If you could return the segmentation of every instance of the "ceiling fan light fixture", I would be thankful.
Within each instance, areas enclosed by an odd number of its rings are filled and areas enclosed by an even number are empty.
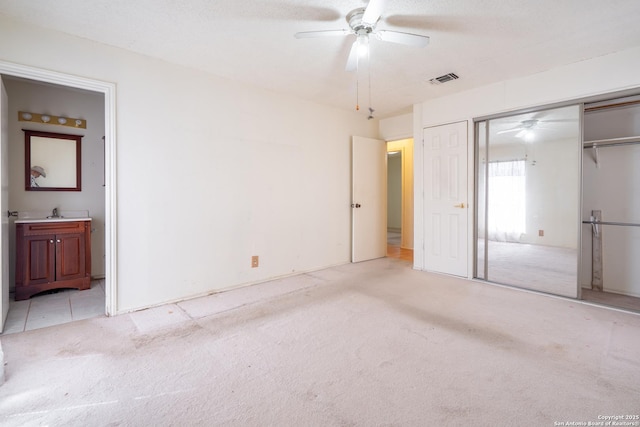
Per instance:
[[[358,35],[357,42],[358,43],[357,48],[358,53],[359,57],[366,57],[369,52],[369,40],[368,35],[364,34],[360,34],[362,35]]]
[[[377,30],[376,26],[381,19],[386,0],[368,0],[366,7],[360,7],[349,12],[345,17],[350,29],[309,31],[294,33],[296,38],[306,38],[332,36],[355,35],[356,39],[351,46],[344,71],[359,71],[360,60],[365,61],[368,74],[369,101],[371,102],[370,48],[369,43],[370,35],[381,41],[416,47],[426,47],[430,41],[428,36],[391,30]],[[359,85],[358,76],[356,76],[356,112],[359,108]],[[373,110],[370,109],[369,120],[374,119]]]

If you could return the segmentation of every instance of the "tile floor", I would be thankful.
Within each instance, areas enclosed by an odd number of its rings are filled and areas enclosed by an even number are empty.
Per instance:
[[[45,293],[34,296],[27,300],[15,301],[13,295],[10,295],[10,305],[8,315],[2,335],[22,332],[94,317],[103,316],[105,312],[105,293],[104,280],[95,280],[91,282],[91,288],[83,291],[72,289],[61,289],[54,293]]]

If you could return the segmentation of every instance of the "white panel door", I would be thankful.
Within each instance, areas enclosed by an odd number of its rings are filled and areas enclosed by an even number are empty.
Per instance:
[[[4,327],[9,308],[9,254],[8,205],[8,96],[0,76],[0,178],[0,242],[0,265],[1,277],[0,316],[0,332],[2,332]]]
[[[425,205],[424,234],[424,265],[426,270],[467,277],[468,265],[467,245],[468,241],[467,139],[467,121],[427,128],[423,130],[424,150],[424,201]]]
[[[354,136],[352,142],[352,262],[359,262],[386,256],[387,198],[387,153],[385,141]]]

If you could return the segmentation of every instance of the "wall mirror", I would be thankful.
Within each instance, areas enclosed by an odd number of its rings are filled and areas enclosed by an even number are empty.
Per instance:
[[[81,191],[81,140],[82,136],[38,131],[24,130],[25,136],[25,191]]]
[[[475,232],[477,239],[475,277],[494,282],[575,298],[578,291],[578,248],[580,225],[580,171],[582,148],[580,109],[577,105],[476,122],[477,211]]]

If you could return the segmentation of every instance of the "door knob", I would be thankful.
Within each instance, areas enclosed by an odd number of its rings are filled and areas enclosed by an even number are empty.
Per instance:
[[[465,206],[465,204],[463,203],[459,203],[461,204],[454,205],[454,207],[459,208],[464,208]]]

